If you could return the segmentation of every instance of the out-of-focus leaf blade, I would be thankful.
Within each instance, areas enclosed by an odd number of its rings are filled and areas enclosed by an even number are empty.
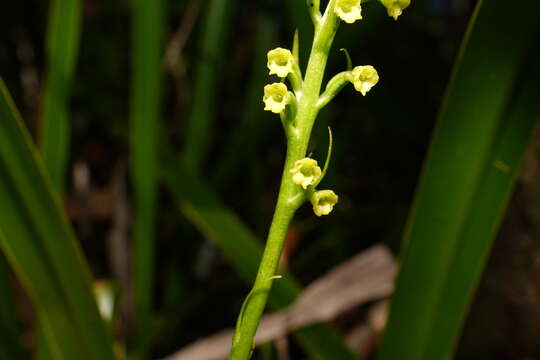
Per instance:
[[[0,359],[23,359],[23,355],[21,345],[21,331],[18,320],[12,293],[12,288],[10,285],[10,272],[6,260],[0,251],[0,337]]]
[[[205,8],[207,11],[202,29],[201,46],[196,67],[192,103],[186,131],[183,159],[189,168],[197,172],[201,169],[210,141],[212,133],[212,122],[215,117],[216,97],[219,91],[223,74],[226,69],[229,53],[226,46],[234,18],[234,10],[237,5],[237,0],[210,0]]]
[[[80,0],[53,0],[50,6],[47,39],[47,77],[43,96],[42,117],[42,124],[40,140],[44,160],[53,184],[62,195],[64,188],[67,162],[69,157],[70,137],[70,123],[69,106],[70,94],[79,46],[81,14]]]
[[[277,30],[275,24],[266,17],[262,15],[258,17],[256,34],[253,40],[254,44],[252,67],[250,80],[245,92],[245,105],[240,122],[234,126],[232,133],[227,142],[223,148],[220,160],[216,162],[216,167],[212,183],[213,182],[217,188],[225,186],[230,183],[235,174],[239,173],[238,169],[249,157],[250,151],[245,151],[245,149],[254,149],[261,138],[265,134],[270,126],[275,125],[273,121],[262,121],[265,114],[261,105],[261,90],[268,81],[268,73],[266,69],[267,57],[267,52],[274,44]]]
[[[538,92],[530,93],[540,79],[537,70],[526,92],[520,92],[519,101],[508,103],[515,81],[531,39],[538,28],[536,13],[540,10],[540,2],[528,0],[513,8],[497,1],[479,1],[469,26],[439,118],[405,234],[402,253],[402,267],[379,360],[427,360],[451,358],[466,313],[516,177],[522,157],[530,138],[538,112]]]
[[[153,301],[154,283],[154,266],[155,222],[157,187],[157,158],[159,142],[159,124],[161,113],[161,97],[162,91],[161,60],[163,55],[165,23],[165,2],[161,0],[150,1],[138,0],[133,2],[132,16],[133,34],[132,40],[133,52],[133,74],[131,106],[131,130],[132,172],[135,196],[134,245],[135,309],[136,324],[135,337],[135,352],[139,358],[143,359],[149,356],[148,330]]]
[[[231,262],[231,264],[242,278],[250,283],[255,277],[263,249],[262,244],[234,213],[221,203],[217,196],[201,181],[188,172],[184,171],[173,171],[164,169],[164,180],[179,206],[181,211],[193,224],[202,233],[220,249]],[[302,329],[294,334],[296,338],[307,352],[315,359],[326,360],[356,359],[344,342],[337,330],[329,325],[321,324]],[[299,294],[301,286],[288,275],[274,283],[269,302],[273,308],[281,308],[291,303]]]
[[[0,200],[0,247],[5,253],[10,263],[27,289],[38,311],[40,321],[44,329],[46,338],[54,359],[70,360],[74,359],[103,360],[113,360],[114,356],[110,340],[98,312],[90,286],[90,273],[56,194],[52,189],[41,158],[35,148],[2,81],[0,79]]]

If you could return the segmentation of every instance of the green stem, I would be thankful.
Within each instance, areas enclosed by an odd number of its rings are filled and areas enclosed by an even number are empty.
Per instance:
[[[288,227],[296,211],[306,198],[298,185],[293,182],[290,172],[296,161],[305,157],[310,138],[312,128],[318,112],[317,104],[329,52],[339,23],[333,11],[334,0],[331,0],[321,21],[316,30],[312,49],[304,81],[298,99],[298,109],[293,130],[287,133],[287,152],[278,199],[264,252],[253,288],[247,298],[242,312],[237,323],[230,356],[230,360],[245,360],[249,358],[252,350],[253,340],[267,301],[278,265]]]

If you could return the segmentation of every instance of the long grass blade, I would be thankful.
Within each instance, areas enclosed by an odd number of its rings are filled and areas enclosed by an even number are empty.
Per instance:
[[[136,315],[135,352],[140,359],[148,358],[148,329],[153,300],[154,282],[155,215],[156,211],[157,181],[157,160],[162,86],[161,77],[161,62],[164,47],[165,11],[165,2],[161,0],[150,1],[138,0],[133,3],[132,23],[133,29],[132,45],[133,49],[133,62],[131,112],[131,134],[132,172],[135,196],[134,245],[135,307]]]
[[[103,360],[114,360],[111,343],[101,319],[91,289],[89,271],[57,196],[52,189],[41,158],[37,152],[3,83],[0,79],[0,200],[0,246],[30,295],[37,309],[54,359],[70,360],[74,359]]]
[[[40,137],[41,150],[53,185],[60,194],[64,193],[66,170],[69,157],[70,137],[70,113],[69,109],[70,93],[74,75],[79,44],[81,15],[80,0],[56,0],[51,2],[49,10],[49,18],[46,41],[47,45],[47,75],[43,97],[41,132]],[[42,325],[36,322],[37,340],[37,359],[46,360],[49,356],[50,351],[47,347],[47,343]]]
[[[540,8],[538,1],[531,0],[521,3],[519,9],[497,1],[479,1],[469,26],[439,118],[405,234],[402,252],[402,268],[392,306],[391,314],[379,360],[417,360],[450,359],[460,333],[460,329],[511,191],[522,158],[538,116],[538,72],[515,103],[509,101],[516,78],[532,36],[539,27],[535,14]],[[508,18],[517,19],[509,25]]]
[[[236,271],[247,283],[251,283],[255,277],[263,249],[262,244],[234,213],[221,203],[217,196],[202,182],[187,172],[181,172],[182,176],[177,176],[178,172],[164,170],[164,181],[179,206],[181,211],[199,231],[225,254]],[[296,338],[302,346],[314,359],[327,360],[351,360],[356,358],[345,344],[336,329],[329,325],[321,324],[306,328],[295,333]],[[270,306],[277,309],[287,306],[298,296],[301,290],[300,285],[286,274],[281,280],[275,282],[269,300]]]
[[[207,11],[201,39],[201,49],[198,57],[199,61],[195,70],[195,82],[193,92],[192,104],[188,121],[186,133],[183,160],[190,170],[197,172],[200,170],[210,143],[212,130],[212,123],[215,117],[216,97],[220,88],[224,63],[229,55],[227,48],[227,41],[232,28],[234,10],[237,4],[237,0],[209,0],[206,7]]]
[[[81,7],[80,0],[53,0],[50,6],[47,39],[47,75],[43,97],[42,114],[42,122],[40,142],[44,160],[54,186],[63,194],[70,143],[70,123],[69,106],[70,94],[77,57],[80,37]]]
[[[274,124],[272,121],[261,121],[264,115],[261,105],[261,90],[268,81],[268,76],[266,68],[267,58],[267,51],[273,46],[277,31],[276,27],[268,17],[264,16],[259,16],[256,33],[254,39],[254,58],[252,62],[251,77],[246,90],[245,103],[242,115],[241,122],[234,127],[233,132],[223,149],[220,159],[216,164],[216,169],[214,174],[213,183],[218,187],[229,184],[240,166],[249,157],[250,151],[245,151],[245,149],[253,149],[257,144],[260,138],[265,134],[269,127]]]

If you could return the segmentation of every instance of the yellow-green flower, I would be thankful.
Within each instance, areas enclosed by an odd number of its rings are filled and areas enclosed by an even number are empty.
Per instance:
[[[352,71],[352,78],[351,82],[353,83],[356,90],[360,92],[365,96],[368,91],[379,81],[379,77],[377,72],[375,68],[369,64],[365,66],[359,66],[355,67]]]
[[[316,160],[309,158],[304,158],[296,161],[294,168],[290,170],[292,177],[294,183],[300,185],[305,189],[309,186],[315,183],[321,175],[322,171],[318,165]]]
[[[387,12],[389,16],[393,17],[396,21],[401,14],[402,14],[403,10],[409,6],[410,4],[410,0],[380,0],[383,5],[387,8]]]
[[[332,211],[334,206],[338,201],[338,196],[331,190],[323,190],[317,191],[312,195],[311,201],[313,208],[314,213],[318,216],[324,215],[328,215]]]
[[[265,104],[264,110],[270,111],[277,114],[282,112],[285,108],[289,101],[289,95],[288,90],[286,85],[282,83],[273,83],[264,87],[264,92],[263,101]]]
[[[294,58],[290,50],[279,47],[270,51],[269,51],[267,55],[268,61],[267,65],[270,71],[269,73],[270,75],[275,74],[282,78],[286,76],[293,71]]]
[[[338,17],[347,23],[353,23],[357,20],[362,19],[361,13],[361,9],[360,0],[336,0],[334,11]]]

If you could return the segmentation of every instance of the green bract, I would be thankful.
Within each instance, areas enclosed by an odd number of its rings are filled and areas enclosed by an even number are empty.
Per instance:
[[[270,71],[269,73],[270,75],[275,74],[280,77],[283,78],[293,71],[294,58],[290,50],[279,47],[270,51],[269,51],[267,55],[268,59],[268,63],[267,65]]]
[[[314,192],[310,200],[313,206],[313,211],[317,216],[328,215],[332,211],[334,206],[338,201],[338,196],[331,190],[322,190]]]
[[[320,177],[322,172],[316,160],[309,158],[304,158],[296,161],[294,168],[290,170],[294,183],[300,185],[305,189],[309,186],[315,183]]]
[[[351,81],[357,91],[361,92],[364,97],[368,91],[379,81],[379,77],[377,72],[375,68],[369,64],[365,66],[359,66],[355,67],[352,71],[352,77]]]
[[[282,83],[273,83],[264,87],[264,92],[263,101],[265,104],[264,110],[273,112],[277,114],[282,112],[285,108],[288,103],[288,99],[289,93],[286,85]]]
[[[398,18],[402,13],[402,11],[410,5],[410,0],[380,0],[383,5],[387,8],[387,12],[389,16],[393,17],[396,21]]]
[[[347,23],[353,23],[357,20],[362,19],[361,12],[361,7],[360,0],[336,0],[335,6],[334,10],[337,16]]]

